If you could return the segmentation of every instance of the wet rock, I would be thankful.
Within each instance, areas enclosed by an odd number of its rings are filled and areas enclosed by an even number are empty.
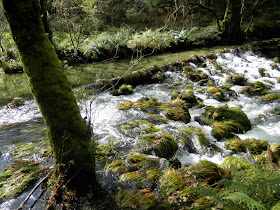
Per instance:
[[[264,140],[260,140],[253,138],[248,138],[244,140],[241,140],[237,138],[230,140],[225,143],[226,148],[231,150],[235,152],[248,152],[253,155],[260,154],[264,151],[266,151],[268,146],[269,146],[268,142]]]
[[[242,75],[238,74],[234,74],[234,75],[228,77],[228,82],[229,80],[232,84],[237,85],[244,86],[248,80],[247,78],[246,78]]]
[[[145,153],[146,154],[153,154],[153,151],[158,157],[162,157],[167,158],[172,156],[173,155],[174,155],[178,148],[178,146],[174,139],[171,135],[162,133],[161,134],[153,135],[148,135],[142,136],[138,139],[137,144],[137,145],[141,152]]]
[[[272,101],[276,100],[280,98],[280,96],[279,96],[275,94],[267,94],[261,97],[262,98],[266,100],[271,101]]]
[[[129,95],[133,93],[132,88],[132,87],[133,86],[124,84],[120,86],[118,90],[115,90],[110,93],[115,96],[124,95]]]
[[[24,105],[25,103],[23,99],[19,97],[17,97],[13,99],[12,102],[8,103],[7,106],[7,107],[12,109],[15,108],[19,107]]]
[[[242,93],[253,96],[256,95],[263,95],[268,94],[268,90],[267,92],[268,87],[263,83],[259,81],[257,81],[252,84],[243,88],[242,91]]]
[[[182,121],[185,123],[189,123],[191,118],[186,102],[180,99],[176,99],[169,103],[165,103],[160,106],[160,109],[164,110],[165,114],[166,117],[171,120],[178,121]]]
[[[217,139],[228,138],[234,135],[236,133],[242,133],[251,129],[251,123],[248,118],[247,116],[241,109],[237,108],[230,108],[226,105],[222,105],[222,106],[216,108],[209,106],[211,107],[206,107],[205,111],[201,116],[200,120],[205,124],[214,126],[213,127],[212,133]]]
[[[144,120],[135,120],[137,121],[132,121],[126,124],[124,124],[120,126],[123,132],[127,135],[131,137],[134,137],[138,136],[142,134],[146,134],[153,133],[160,131],[161,129],[156,127],[154,124],[148,121]]]

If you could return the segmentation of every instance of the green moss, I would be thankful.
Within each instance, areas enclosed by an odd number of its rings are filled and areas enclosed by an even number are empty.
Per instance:
[[[182,94],[180,94],[179,98],[185,101],[188,107],[192,107],[197,104],[197,100],[194,94],[193,89],[191,86],[190,88],[189,88],[185,90],[184,91]]]
[[[115,96],[124,95],[128,95],[133,93],[132,88],[132,87],[133,86],[124,84],[120,86],[118,90],[115,90],[110,93]]]
[[[244,152],[245,150],[244,145],[242,140],[238,138],[234,138],[234,139],[229,140],[225,142],[225,145],[226,149],[231,150],[235,152]]]
[[[232,86],[232,84],[228,83],[226,83],[222,85],[221,88],[225,90],[230,90],[230,89]]]
[[[40,175],[43,170],[43,168],[39,166],[40,165],[36,162],[28,161],[15,161],[14,163],[10,164],[7,166],[5,168],[1,173],[0,178],[0,184],[1,188],[0,193],[0,201],[2,201],[13,198],[16,196],[20,195],[21,193],[25,191],[29,188],[38,180]]]
[[[115,199],[119,209],[150,209],[156,206],[158,206],[158,204],[156,200],[156,194],[149,189],[142,189],[140,190],[133,190],[129,192],[123,190],[119,190],[117,194]]]
[[[216,123],[217,133],[223,133],[224,131],[218,128],[223,128],[223,127],[227,128],[225,132],[229,132],[240,133],[247,131],[251,129],[251,124],[248,118],[244,112],[241,109],[237,108],[230,108],[229,109],[227,105],[223,105],[217,108],[211,107],[206,107],[205,111],[202,115],[201,118],[203,122],[209,125],[213,125],[216,122],[223,122],[219,124]]]
[[[177,121],[182,121],[186,123],[190,122],[190,116],[186,102],[178,98],[169,103],[166,103],[162,104],[159,108],[165,111],[165,116],[169,119]]]
[[[176,152],[178,148],[177,144],[172,136],[168,134],[160,133],[162,134],[154,135],[149,135],[141,136],[138,140],[137,144],[140,149],[143,153],[150,154],[151,154],[153,150],[158,157],[163,157],[167,158],[171,156]]]
[[[173,100],[177,98],[178,98],[178,97],[180,93],[181,92],[177,90],[173,90],[171,93],[171,99]]]
[[[257,81],[255,82],[249,86],[247,86],[242,89],[242,93],[249,95],[263,95],[268,94],[268,90],[267,92],[268,87],[263,83],[259,81]]]
[[[147,113],[146,114],[147,118],[148,116],[149,121],[155,124],[163,124],[161,123],[166,124],[171,122],[171,121],[167,119],[162,116],[157,114]]]
[[[255,167],[251,164],[247,162],[246,161],[244,158],[232,157],[226,157],[226,158],[221,165],[222,168],[229,169],[232,171],[237,171],[250,169]]]
[[[268,142],[264,140],[260,140],[253,138],[248,138],[243,141],[243,142],[246,148],[253,154],[260,154],[264,151],[266,151],[268,146],[269,146]]]
[[[279,96],[275,94],[268,94],[261,97],[264,99],[270,101],[276,100],[280,98],[280,96]]]
[[[243,133],[244,131],[242,126],[238,123],[234,121],[230,120],[226,121],[220,122],[217,121],[213,123],[212,128],[213,128],[211,132],[211,133],[216,139],[220,140],[223,138],[229,138],[235,136],[236,133]]]
[[[237,85],[244,86],[246,83],[248,79],[246,78],[242,75],[238,74],[235,74],[229,77],[228,78],[228,79],[232,84]]]
[[[23,99],[19,97],[17,97],[13,99],[12,102],[8,103],[7,106],[7,107],[12,109],[15,108],[19,107],[24,105],[25,103]]]
[[[127,167],[126,169],[124,162],[123,164],[122,161],[118,160],[115,160],[110,163],[106,164],[105,168],[104,168],[106,172],[111,171],[113,173],[122,173],[126,171],[127,171]]]
[[[273,61],[276,63],[280,63],[280,58],[278,57],[274,57]]]
[[[154,124],[148,121],[144,120],[135,120],[137,121],[133,121],[126,124],[121,125],[121,129],[125,132],[125,134],[129,135],[131,137],[135,137],[142,134],[153,133],[160,131],[162,129],[157,128]]]

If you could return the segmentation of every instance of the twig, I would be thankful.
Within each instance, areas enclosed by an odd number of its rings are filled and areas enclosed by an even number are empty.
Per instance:
[[[37,183],[37,184],[31,191],[25,199],[20,205],[17,209],[18,210],[22,209],[23,207],[30,197],[34,192],[41,184],[41,183],[47,179],[53,172],[53,170],[51,170],[46,176],[39,181],[39,183]]]

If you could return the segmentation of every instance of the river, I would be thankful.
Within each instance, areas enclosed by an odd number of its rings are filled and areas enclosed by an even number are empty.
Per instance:
[[[83,116],[91,117],[96,141],[100,144],[108,144],[111,139],[115,139],[123,153],[132,153],[137,152],[134,147],[138,137],[131,137],[122,132],[120,125],[136,120],[147,120],[145,113],[138,110],[123,111],[116,108],[118,103],[125,100],[136,101],[144,97],[155,98],[161,102],[170,102],[170,95],[172,90],[183,88],[185,83],[194,86],[194,93],[205,105],[217,107],[224,103],[231,107],[239,107],[245,112],[252,124],[252,129],[244,134],[237,134],[241,139],[254,138],[265,140],[271,144],[276,142],[280,144],[280,116],[274,113],[280,110],[280,99],[273,101],[267,101],[258,96],[249,96],[242,93],[242,86],[235,85],[230,88],[235,94],[229,101],[223,102],[216,100],[212,96],[201,91],[201,87],[198,83],[190,81],[179,72],[166,70],[165,79],[162,84],[140,85],[133,89],[132,95],[114,97],[108,92],[88,97],[78,102]],[[167,63],[188,58],[191,54],[203,55],[210,52],[218,53],[216,61],[225,71],[216,69],[210,58],[202,57],[206,66],[199,68],[209,76],[215,83],[219,87],[226,83],[228,76],[237,73],[242,75],[248,79],[247,83],[252,83],[259,80],[270,87],[269,92],[280,95],[280,84],[277,80],[280,76],[280,65],[271,60],[255,54],[248,50],[233,50],[229,52],[219,53],[223,47],[210,48],[178,53],[172,53],[144,58],[137,60],[124,60],[112,63],[87,64],[65,70],[73,87],[78,89],[83,86],[92,83],[97,79],[120,75],[130,70],[142,68],[152,65],[162,66]],[[0,74],[0,88],[1,92],[0,99],[0,154],[2,154],[0,161],[0,169],[4,168],[9,162],[9,154],[5,153],[6,149],[16,143],[31,137],[35,127],[39,130],[44,126],[37,105],[31,98],[26,79],[24,75],[8,75]],[[186,126],[200,128],[211,145],[215,145],[219,149],[215,153],[199,144],[196,138],[192,139],[196,152],[190,152],[179,146],[177,156],[183,166],[193,164],[204,159],[220,164],[227,155],[233,155],[231,151],[226,150],[223,141],[217,141],[211,134],[211,127],[197,123],[194,118],[204,112],[204,107],[198,109],[190,108],[191,123],[175,122],[158,125],[162,132],[176,135],[176,128]],[[16,96],[21,96],[26,100],[25,105],[15,109],[9,109],[4,105]],[[2,204],[1,209],[10,208],[13,202]],[[259,71],[261,67],[266,75],[261,75]],[[191,64],[195,70],[199,67],[195,64]]]

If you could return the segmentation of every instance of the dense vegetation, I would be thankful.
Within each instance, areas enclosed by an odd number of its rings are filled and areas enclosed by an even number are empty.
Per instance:
[[[278,36],[277,32],[280,27],[279,12],[280,11],[278,1],[262,1],[256,0],[240,1],[241,7],[239,12],[241,13],[239,26],[241,25],[242,39],[233,40],[232,37],[227,37],[232,14],[234,13],[226,1],[213,1],[207,0],[201,1],[141,0],[127,1],[129,0],[97,0],[93,1],[83,0],[63,0],[57,1],[53,0],[46,2],[51,30],[48,34],[53,35],[53,40],[60,58],[71,65],[81,63],[96,61],[111,60],[134,56],[135,57],[152,53],[158,53],[166,51],[188,49],[194,47],[209,45],[227,44],[236,41],[242,41],[256,39],[272,38]],[[7,72],[14,72],[22,71],[19,62],[10,61],[13,59],[17,60],[18,54],[6,22],[1,11],[0,16],[0,47],[2,68],[7,70]]]

